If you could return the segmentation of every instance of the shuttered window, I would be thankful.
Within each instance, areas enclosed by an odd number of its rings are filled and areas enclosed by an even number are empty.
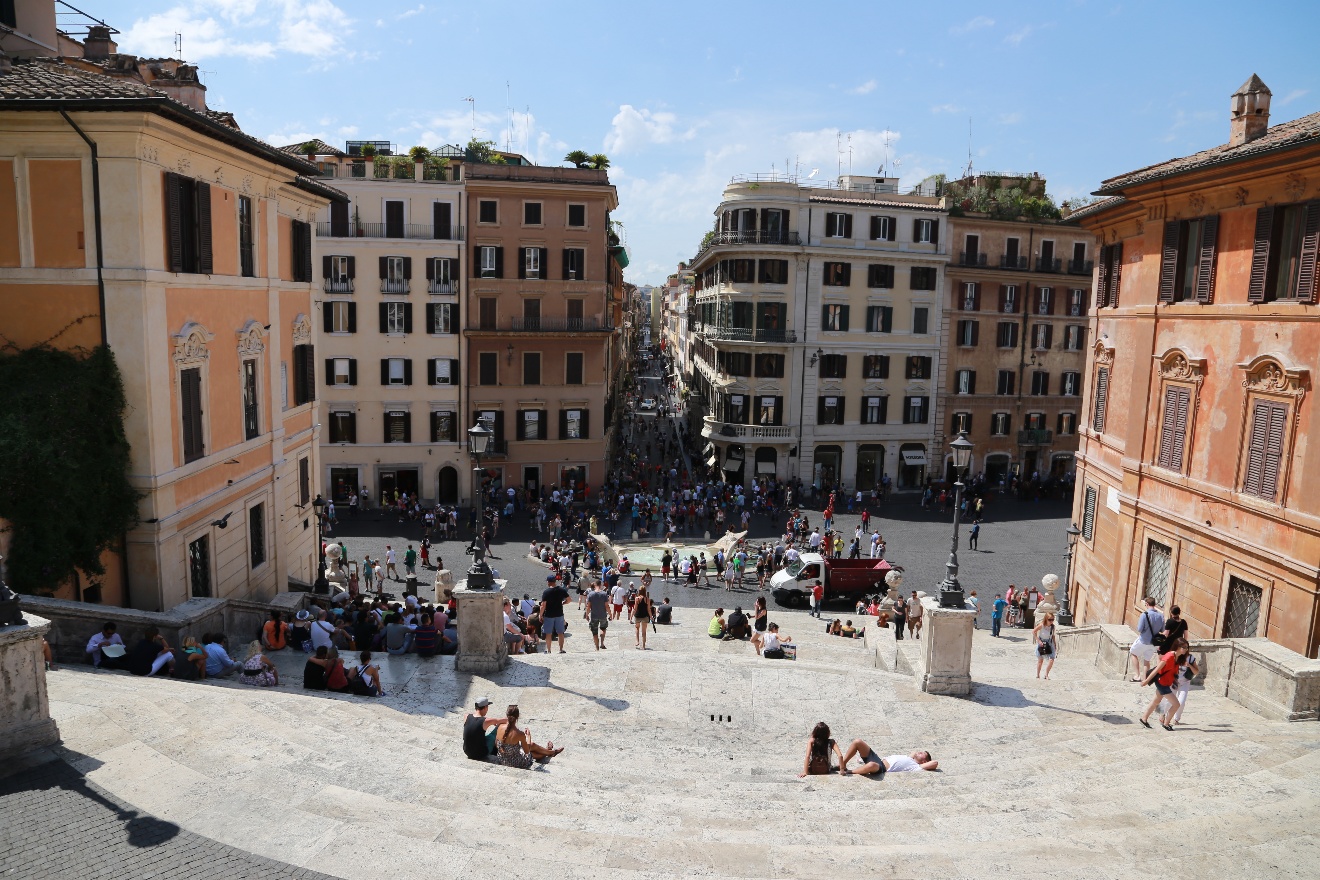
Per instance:
[[[188,463],[201,458],[204,454],[202,407],[201,372],[200,368],[188,368],[180,371],[180,390],[182,433],[184,462]]]
[[[478,385],[498,385],[498,355],[493,352],[481,352],[478,356],[479,378]]]
[[[867,332],[879,332],[888,333],[892,332],[893,310],[892,306],[867,306],[866,326]]]
[[[1093,432],[1102,433],[1105,429],[1105,421],[1110,372],[1108,368],[1102,366],[1097,371],[1092,427]]]
[[[167,238],[167,262],[169,271],[179,273],[212,274],[212,251],[211,193],[209,184],[170,172],[165,173],[165,226]]]
[[[817,425],[844,425],[844,398],[839,396],[823,396],[818,398],[818,406]]]
[[[1085,488],[1082,522],[1082,534],[1084,539],[1088,541],[1093,540],[1096,514],[1097,498],[1097,489],[1091,485]]]
[[[1260,208],[1257,213],[1251,273],[1249,277],[1248,298],[1251,302],[1283,301],[1316,302],[1316,288],[1317,256],[1320,251],[1320,199],[1303,204]]]
[[[245,359],[242,363],[242,395],[244,434],[245,440],[255,439],[260,433],[258,376],[257,361],[253,359]]]
[[[894,288],[895,268],[893,264],[868,264],[868,287],[876,289],[890,289]]]
[[[291,246],[292,280],[296,282],[309,282],[313,280],[312,265],[312,232],[310,223],[294,220],[291,225]]]
[[[1158,295],[1161,302],[1169,303],[1195,300],[1201,303],[1213,303],[1217,233],[1219,218],[1215,216],[1170,222],[1164,224]]]
[[[583,354],[579,352],[572,352],[565,355],[565,384],[570,385],[579,385],[583,384]]]
[[[330,432],[329,443],[356,443],[356,413],[349,411],[335,411],[330,414],[330,423],[329,428]]]
[[[827,304],[822,307],[822,329],[830,331],[848,331],[849,306],[840,304]]]
[[[885,379],[889,378],[889,355],[865,355],[863,358],[863,374],[865,378],[872,379]]]
[[[1158,466],[1182,473],[1183,469],[1190,400],[1190,390],[1184,387],[1171,385],[1165,388],[1157,460]]]
[[[264,504],[256,504],[248,511],[249,525],[250,566],[254,569],[260,566],[266,562],[266,529]]]
[[[294,381],[294,406],[300,405],[313,401],[315,397],[315,361],[314,346],[305,344],[294,346],[292,353]]]
[[[431,436],[432,442],[457,442],[457,424],[456,413],[449,411],[432,411],[431,416]]]
[[[238,196],[238,203],[239,247],[240,255],[240,274],[244,277],[255,277],[254,220],[252,199],[247,196]],[[332,203],[332,208],[342,203]]]
[[[1277,500],[1280,474],[1282,469],[1283,447],[1289,406],[1279,401],[1255,400],[1252,409],[1252,419],[1248,439],[1247,462],[1242,491],[1270,501]]]
[[[459,360],[450,358],[432,358],[427,360],[428,366],[428,385],[435,386],[453,386],[459,384]]]
[[[828,286],[850,286],[850,276],[851,264],[844,262],[826,262],[823,269],[823,285]]]

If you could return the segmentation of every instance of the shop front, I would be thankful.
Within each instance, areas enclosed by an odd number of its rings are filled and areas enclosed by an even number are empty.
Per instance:
[[[330,469],[330,497],[337,504],[346,504],[351,497],[357,494],[360,488],[358,467],[336,467]]]
[[[838,446],[830,445],[816,447],[814,455],[813,478],[813,485],[817,492],[825,491],[832,488],[838,483],[842,469],[842,449]]]
[[[857,466],[856,489],[866,492],[876,487],[879,483],[884,472],[884,463],[885,451],[883,445],[877,444],[862,444],[858,447],[857,456]]]
[[[901,446],[899,452],[900,457],[898,479],[898,488],[910,490],[920,489],[924,486],[928,464],[926,449],[924,444],[914,443],[908,443]]]
[[[415,467],[380,467],[378,471],[378,483],[382,504],[392,504],[401,495],[405,493],[411,498],[416,498],[420,484],[419,469]]]

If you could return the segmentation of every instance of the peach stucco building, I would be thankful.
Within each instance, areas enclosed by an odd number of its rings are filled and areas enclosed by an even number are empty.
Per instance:
[[[58,596],[162,611],[193,597],[268,598],[294,580],[311,582],[316,560],[316,525],[311,505],[318,472],[311,220],[339,193],[304,176],[316,169],[239,131],[231,116],[207,111],[195,68],[170,59],[145,60],[117,54],[106,29],[94,30],[83,57],[27,58],[0,64],[0,309],[5,337],[18,348],[44,344],[73,350],[107,343],[117,358],[128,400],[125,429],[131,445],[130,483],[141,492],[140,525],[126,535],[124,558],[110,561],[103,581],[65,586]]]
[[[1098,191],[1111,197],[1072,216],[1101,239],[1085,376],[1086,388],[1074,515],[1082,533],[1070,588],[1077,622],[1136,623],[1135,603],[1150,595],[1164,606],[1179,604],[1195,638],[1262,636],[1312,658],[1320,647],[1320,501],[1312,489],[1320,477],[1320,421],[1312,392],[1320,349],[1320,307],[1316,303],[1317,251],[1320,247],[1320,112],[1269,128],[1270,91],[1254,76],[1232,96],[1229,143],[1110,179]]]

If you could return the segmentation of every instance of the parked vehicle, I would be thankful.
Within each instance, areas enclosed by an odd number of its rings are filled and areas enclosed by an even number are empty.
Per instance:
[[[770,580],[771,595],[780,606],[801,608],[808,606],[812,584],[819,580],[824,588],[824,602],[848,600],[854,603],[859,599],[876,593],[887,594],[885,575],[892,570],[903,571],[902,567],[881,559],[831,559],[817,553],[804,553],[797,560],[773,575]]]

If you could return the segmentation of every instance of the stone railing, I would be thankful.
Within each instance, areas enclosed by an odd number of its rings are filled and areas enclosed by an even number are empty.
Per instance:
[[[1320,720],[1320,660],[1308,659],[1264,638],[1192,640],[1190,644],[1202,673],[1195,682],[1203,685],[1208,692],[1227,697],[1266,719],[1284,721]],[[1123,625],[1095,624],[1072,628],[1059,628],[1059,655],[1090,659],[1100,671],[1109,677],[1119,679],[1127,677],[1129,669],[1129,651],[1136,635],[1130,627]]]

